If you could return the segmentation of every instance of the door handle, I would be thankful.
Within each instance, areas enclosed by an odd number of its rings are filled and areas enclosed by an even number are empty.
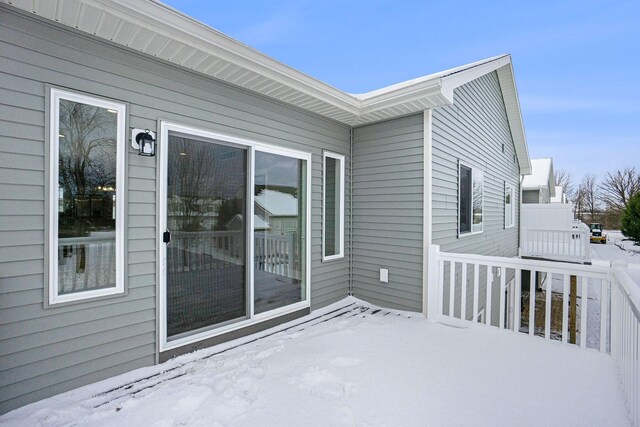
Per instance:
[[[170,243],[171,239],[171,232],[167,229],[163,234],[163,243],[168,244]]]

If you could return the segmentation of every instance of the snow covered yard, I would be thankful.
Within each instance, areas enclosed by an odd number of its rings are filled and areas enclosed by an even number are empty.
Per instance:
[[[614,362],[606,355],[478,325],[459,328],[428,322],[419,314],[379,309],[356,299],[349,298],[306,317],[263,333],[180,357],[158,366],[146,368],[88,386],[18,409],[0,418],[0,424],[21,425],[106,425],[308,426],[466,426],[539,426],[623,426],[629,424]]]
[[[640,246],[635,246],[633,241],[627,240],[623,234],[619,231],[605,231],[608,237],[607,243],[606,245],[598,244],[591,244],[590,247],[592,260],[604,260],[611,261],[620,260],[632,264],[640,264]]]

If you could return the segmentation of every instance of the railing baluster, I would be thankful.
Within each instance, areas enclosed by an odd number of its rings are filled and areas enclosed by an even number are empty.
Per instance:
[[[569,301],[569,275],[564,273],[563,278],[563,287],[562,310],[562,342],[567,344],[568,340],[568,333]]]
[[[444,311],[443,303],[444,285],[444,265],[445,261],[441,260],[439,262],[439,267],[438,290],[438,297],[437,314],[442,314]],[[428,315],[431,316],[431,314]]]
[[[473,295],[473,317],[472,321],[477,324],[478,320],[478,310],[479,288],[479,264],[475,262],[474,267],[474,272]]]
[[[485,311],[486,309],[485,316],[487,325],[491,325],[492,315],[492,266],[487,264],[486,275],[486,306]]]
[[[450,317],[454,317],[454,311],[455,289],[455,277],[456,263],[452,261],[451,264],[450,276],[449,303],[449,315]]]
[[[467,274],[467,263],[462,263],[462,269],[461,288],[461,292],[460,315],[460,319],[466,320],[466,308]]]
[[[536,277],[536,270],[531,270],[530,282],[529,291],[529,335],[534,335],[535,319],[535,298],[537,282]]]
[[[547,279],[545,297],[545,339],[551,339],[551,317],[552,309],[551,311],[552,299],[552,295],[553,273],[547,273]]]
[[[500,302],[499,313],[500,311],[499,328],[504,330],[505,325],[505,321],[506,305],[505,301],[506,285],[506,268],[498,267],[501,271],[500,288],[499,300]]]
[[[521,313],[521,279],[522,269],[515,269],[515,293],[514,316],[514,331],[518,333],[520,329]]]
[[[608,313],[609,289],[609,281],[605,280],[601,280],[600,310],[600,352],[606,352],[607,346]]]
[[[587,316],[588,294],[588,278],[585,276],[583,276],[581,282],[581,312],[580,335],[580,344],[581,348],[586,348],[587,336]]]

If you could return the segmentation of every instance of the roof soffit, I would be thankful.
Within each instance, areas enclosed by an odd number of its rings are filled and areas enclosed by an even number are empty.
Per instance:
[[[358,95],[349,94],[283,64],[156,0],[49,0],[45,2],[30,0],[0,0],[28,12],[193,70],[349,125],[355,126],[418,112],[430,108],[453,103],[454,89],[483,75],[497,70],[522,175],[530,173],[531,167],[510,56],[502,55]]]

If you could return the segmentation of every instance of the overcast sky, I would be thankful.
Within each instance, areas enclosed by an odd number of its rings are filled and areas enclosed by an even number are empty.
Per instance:
[[[167,4],[288,65],[347,92],[363,93],[406,80],[504,53],[512,55],[531,158],[553,156],[555,169],[568,169],[577,180],[589,171],[602,178],[605,172],[632,166],[640,170],[640,1],[543,1],[527,2],[501,1],[335,1],[227,1],[166,0]]]

